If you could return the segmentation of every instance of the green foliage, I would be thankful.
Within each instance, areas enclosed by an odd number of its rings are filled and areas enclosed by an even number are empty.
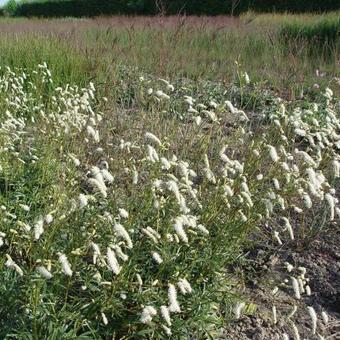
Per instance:
[[[127,14],[153,15],[159,13],[160,10],[164,10],[167,15],[181,13],[189,15],[208,15],[231,14],[233,6],[236,2],[232,0],[163,0],[159,1],[151,0],[108,0],[104,1],[100,0],[41,0],[28,3],[24,2],[19,4],[11,14],[17,16],[58,17],[66,17],[70,16],[79,17],[91,17],[100,15]],[[331,0],[312,0],[308,1],[300,0],[287,0],[283,1],[271,0],[241,0],[234,9],[233,13],[238,14],[250,10],[261,12],[270,12],[274,11],[279,12],[319,12],[339,9],[340,6],[338,2]],[[14,0],[9,1],[14,2]]]
[[[9,0],[3,8],[4,12],[10,15],[15,15],[15,14],[17,10],[19,5],[16,1],[17,0]]]
[[[262,12],[287,12],[294,13],[317,12],[322,12],[327,11],[336,10],[340,8],[340,4],[338,1],[330,0],[249,0],[249,5],[250,9],[255,11]]]
[[[282,25],[280,29],[279,34],[284,40],[305,40],[315,45],[322,44],[335,44],[339,40],[340,36],[340,16],[335,16],[333,17],[322,17],[319,19],[312,22],[307,23],[301,22],[287,22]]]
[[[50,65],[50,69],[56,74],[54,81],[59,85],[75,82],[79,84],[83,84],[87,83],[90,77],[91,64],[86,55],[77,53],[77,51],[58,39],[51,37],[48,39],[36,36],[19,36],[15,37],[3,35],[0,35],[1,66],[8,65],[14,68],[19,67],[29,70],[35,65],[46,62]]]
[[[67,17],[72,16],[77,17],[94,16],[106,14],[125,12],[129,12],[129,8],[125,2],[119,1],[112,2],[91,0],[86,1],[80,0],[71,0],[69,1],[45,1],[30,3],[24,3],[19,5],[15,13],[15,16],[26,16],[49,17]]]
[[[279,38],[287,47],[289,51],[295,50],[304,46],[310,55],[315,56],[322,54],[327,57],[332,58],[339,48],[340,38],[340,16],[326,16],[312,22],[292,21],[283,23],[280,28],[278,34]]]

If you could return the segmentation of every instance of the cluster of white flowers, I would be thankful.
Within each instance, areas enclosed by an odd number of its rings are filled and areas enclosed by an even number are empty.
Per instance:
[[[53,141],[66,137],[68,142],[81,135],[86,152],[68,151],[66,143],[58,148],[60,170],[55,170],[56,177],[68,188],[63,197],[54,198],[54,186],[46,194],[45,200],[56,204],[55,210],[50,204],[43,213],[37,205],[21,201],[12,207],[1,206],[0,217],[5,227],[0,233],[0,246],[11,244],[14,248],[27,241],[26,256],[55,239],[58,249],[40,251],[47,258],[31,261],[35,264],[34,273],[44,279],[54,281],[60,275],[71,280],[88,271],[101,287],[125,283],[119,290],[122,301],[136,286],[143,302],[138,307],[141,324],[157,323],[168,337],[172,332],[173,319],[191,311],[187,306],[188,296],[198,290],[189,273],[170,272],[162,282],[160,277],[144,277],[143,266],[152,268],[151,273],[176,263],[178,257],[205,247],[222,225],[229,232],[234,227],[238,230],[249,230],[266,226],[280,248],[300,237],[291,216],[303,214],[305,209],[314,209],[319,203],[327,206],[329,223],[340,215],[334,184],[339,175],[340,124],[332,105],[332,93],[328,89],[325,94],[326,105],[322,108],[313,104],[310,109],[295,108],[291,111],[282,103],[265,118],[270,120],[265,133],[256,135],[246,113],[238,109],[228,100],[219,101],[210,99],[204,103],[188,95],[179,97],[180,104],[188,119],[183,123],[190,125],[201,139],[205,132],[204,127],[211,127],[209,141],[195,161],[171,151],[171,140],[168,136],[149,131],[144,132],[140,141],[104,141],[103,123],[104,115],[93,112],[92,103],[95,96],[94,84],[82,89],[69,85],[53,89],[48,110],[34,97],[37,86],[27,81],[29,74],[18,75],[7,68],[0,80],[0,94],[7,96],[6,107],[0,122],[0,172],[10,172],[10,166],[17,165],[34,166],[45,160],[44,167],[50,160],[39,148],[34,138],[38,133]],[[171,105],[172,98],[176,99],[176,89],[171,83],[161,78],[161,89],[153,90],[145,79],[141,79],[147,98],[158,106]],[[302,294],[310,295],[311,291],[306,272],[301,267],[297,276],[292,265],[285,264],[291,280],[284,285],[291,288],[296,299],[301,299]],[[21,276],[29,274],[31,268],[18,257],[6,255],[5,267]],[[233,121],[232,144],[222,135],[224,123],[229,120]],[[43,84],[53,84],[48,67],[44,64],[39,67]],[[309,307],[312,334],[317,332],[318,316],[313,308]],[[235,317],[240,319],[246,303],[240,302],[234,309]],[[76,246],[70,249],[71,232],[81,239]],[[273,306],[273,319],[275,324],[280,317],[278,308]],[[154,293],[153,299],[143,300],[145,291]],[[99,316],[105,325],[110,322],[101,310]],[[152,218],[143,217],[143,210],[148,210]],[[243,79],[248,84],[249,76],[244,72]],[[136,261],[135,254],[146,256]],[[293,334],[299,334],[294,323]],[[125,281],[117,281],[126,274]],[[72,229],[72,223],[77,223],[77,227]],[[168,257],[169,248],[174,252]]]

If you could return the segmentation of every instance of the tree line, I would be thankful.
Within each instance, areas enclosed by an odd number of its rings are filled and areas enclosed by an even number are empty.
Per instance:
[[[69,16],[80,17],[90,17],[104,15],[120,14],[131,15],[154,15],[158,14],[171,15],[175,14],[196,15],[217,15],[222,14],[233,15],[237,15],[249,10],[260,12],[290,12],[294,13],[311,12],[322,12],[340,9],[340,1],[330,0],[47,0],[43,1],[41,0],[30,2],[26,1],[18,2],[14,0],[10,0],[5,8],[8,14],[15,16],[38,17],[65,17]]]

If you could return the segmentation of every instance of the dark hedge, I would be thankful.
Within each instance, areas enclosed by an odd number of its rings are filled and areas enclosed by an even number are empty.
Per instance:
[[[153,15],[159,13],[159,6],[156,6],[156,0],[74,0],[54,1],[50,0],[31,3],[26,3],[18,4],[12,15],[16,16],[57,17],[90,17],[102,15],[125,14]],[[336,0],[241,0],[234,12],[236,15],[248,10],[263,12],[292,12],[296,13],[305,12],[321,12],[340,9],[340,1]],[[232,0],[162,0],[163,6],[166,15],[176,14],[180,13],[190,15],[208,15],[231,14],[232,4]]]

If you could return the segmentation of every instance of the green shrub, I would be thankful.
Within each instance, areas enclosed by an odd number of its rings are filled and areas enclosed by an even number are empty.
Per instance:
[[[16,12],[18,6],[19,6],[15,0],[9,0],[6,4],[3,9],[3,12],[8,14],[10,15],[14,15]]]

